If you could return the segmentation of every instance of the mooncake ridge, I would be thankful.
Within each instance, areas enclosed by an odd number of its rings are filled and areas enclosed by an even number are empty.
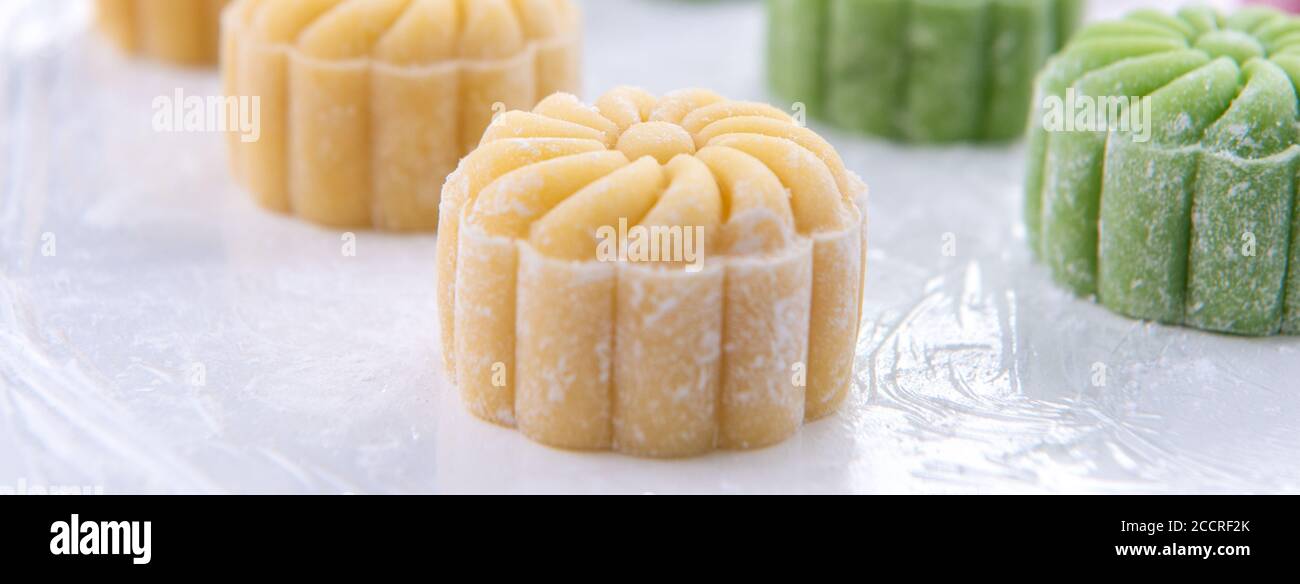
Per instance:
[[[545,96],[558,91],[576,91],[580,86],[581,18],[572,0],[238,0],[225,11],[223,74],[228,96],[257,96],[261,101],[261,136],[251,144],[231,135],[232,172],[263,207],[331,227],[373,228],[396,231],[432,231],[436,226],[441,186],[460,158],[473,149],[496,112],[531,107]]]
[[[650,457],[692,456],[720,448],[755,448],[781,442],[807,421],[833,413],[850,390],[865,264],[865,184],[845,166],[829,144],[779,110],[763,104],[731,101],[704,90],[686,90],[657,97],[636,88],[620,87],[588,106],[569,94],[554,94],[529,111],[501,114],[486,131],[479,148],[465,158],[444,187],[438,243],[440,319],[446,368],[471,413],[492,422],[518,428],[530,439],[561,448],[616,451]],[[601,257],[597,232],[621,224],[623,228],[699,228],[706,260],[694,272],[679,257],[644,261]]]
[[[1300,334],[1300,204],[1296,200],[1297,162],[1300,158],[1300,113],[1295,86],[1300,74],[1300,19],[1268,8],[1248,8],[1226,15],[1207,8],[1184,8],[1173,15],[1150,9],[1082,29],[1065,49],[1047,65],[1037,83],[1036,125],[1031,135],[1025,213],[1031,251],[1048,266],[1054,280],[1080,296],[1093,296],[1103,305],[1126,316],[1238,335]],[[1048,106],[1069,98],[1118,99],[1149,113],[1148,131],[1126,128],[1050,131],[1047,127]]]

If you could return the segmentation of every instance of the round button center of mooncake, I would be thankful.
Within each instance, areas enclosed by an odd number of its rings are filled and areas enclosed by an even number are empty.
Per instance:
[[[1197,39],[1195,47],[1213,58],[1226,57],[1231,58],[1239,64],[1244,64],[1254,58],[1260,58],[1266,56],[1267,52],[1262,43],[1250,34],[1233,30],[1216,30],[1205,34]]]
[[[667,164],[675,157],[682,154],[693,155],[696,151],[695,142],[691,135],[681,126],[667,122],[651,121],[636,124],[628,128],[619,138],[616,148],[633,161],[646,156],[651,156],[661,164]]]

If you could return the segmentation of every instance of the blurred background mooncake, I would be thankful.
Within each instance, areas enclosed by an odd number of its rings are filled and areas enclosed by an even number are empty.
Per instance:
[[[227,96],[260,96],[260,139],[249,144],[231,136],[232,171],[262,206],[330,226],[400,230],[434,230],[441,184],[460,158],[474,148],[493,117],[510,109],[529,108],[551,92],[578,90],[580,61],[580,15],[571,0],[239,0],[225,13],[223,73]]]
[[[1084,0],[767,0],[769,84],[780,98],[805,104],[813,115],[842,127],[893,139],[924,143],[965,142],[1012,140],[1023,136],[1030,108],[1034,75],[1046,60],[1065,43],[1082,19]]]
[[[101,30],[120,47],[128,52],[176,64],[195,66],[215,65],[218,59],[220,13],[231,0],[97,0],[98,22]]]

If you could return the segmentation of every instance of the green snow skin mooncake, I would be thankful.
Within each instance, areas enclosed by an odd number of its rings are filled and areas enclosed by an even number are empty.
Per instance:
[[[843,127],[898,140],[922,143],[972,142],[1013,140],[1023,135],[1031,105],[1034,76],[1048,58],[1060,48],[1078,26],[1085,0],[767,0],[769,24],[768,63],[770,85],[781,98],[805,104],[813,115]]]
[[[1267,8],[1249,8],[1227,16],[1208,8],[1186,8],[1175,14],[1140,10],[1123,19],[1085,27],[1039,76],[1030,141],[1025,216],[1030,245],[1056,281],[1081,296],[1092,296],[1111,310],[1132,317],[1239,335],[1300,334],[1300,212],[1296,197],[1299,145],[1296,81],[1300,79],[1300,19]],[[1129,115],[1109,118],[1111,125],[1077,124],[1063,131],[1049,110],[1073,102],[1066,114],[1087,122],[1085,103],[1120,103]]]

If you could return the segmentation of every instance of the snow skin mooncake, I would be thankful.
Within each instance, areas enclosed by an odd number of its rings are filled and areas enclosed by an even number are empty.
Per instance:
[[[97,0],[97,18],[100,29],[125,51],[180,65],[205,66],[216,64],[218,57],[220,13],[230,0]]]
[[[589,107],[568,94],[554,94],[532,110],[504,113],[488,128],[479,147],[463,160],[444,188],[437,250],[439,305],[446,369],[473,415],[517,429],[533,440],[565,449],[612,450],[648,457],[686,457],[714,450],[756,448],[781,442],[805,422],[834,412],[851,388],[865,269],[866,188],[826,141],[771,105],[730,101],[705,90],[680,91],[658,98],[638,89],[617,88]],[[661,255],[646,254],[646,237],[654,242]]]
[[[998,141],[1022,137],[1029,114],[1034,75],[1050,56],[1062,46],[1081,21],[1084,0],[767,0],[769,24],[768,63],[770,85],[781,98],[806,104],[812,114],[843,127],[893,139],[922,143]]]
[[[459,160],[475,146],[495,113],[534,106],[541,98],[558,91],[576,91],[579,85],[580,15],[571,0],[239,0],[224,12],[222,69],[228,96],[256,96],[260,101],[261,138],[251,143],[231,134],[232,171],[262,206],[329,226],[409,231],[435,229],[441,184]]]
[[[1254,336],[1300,333],[1300,207],[1296,203],[1298,141],[1296,80],[1300,80],[1300,19],[1266,8],[1248,8],[1227,16],[1204,7],[1191,7],[1174,14],[1148,10],[1083,29],[1038,79],[1039,107],[1030,145],[1025,214],[1030,245],[1058,282],[1081,296],[1093,296],[1112,310],[1133,317],[1220,332]],[[1063,104],[1075,127],[1062,129],[1051,113]],[[1118,116],[1100,114],[1116,103]]]

